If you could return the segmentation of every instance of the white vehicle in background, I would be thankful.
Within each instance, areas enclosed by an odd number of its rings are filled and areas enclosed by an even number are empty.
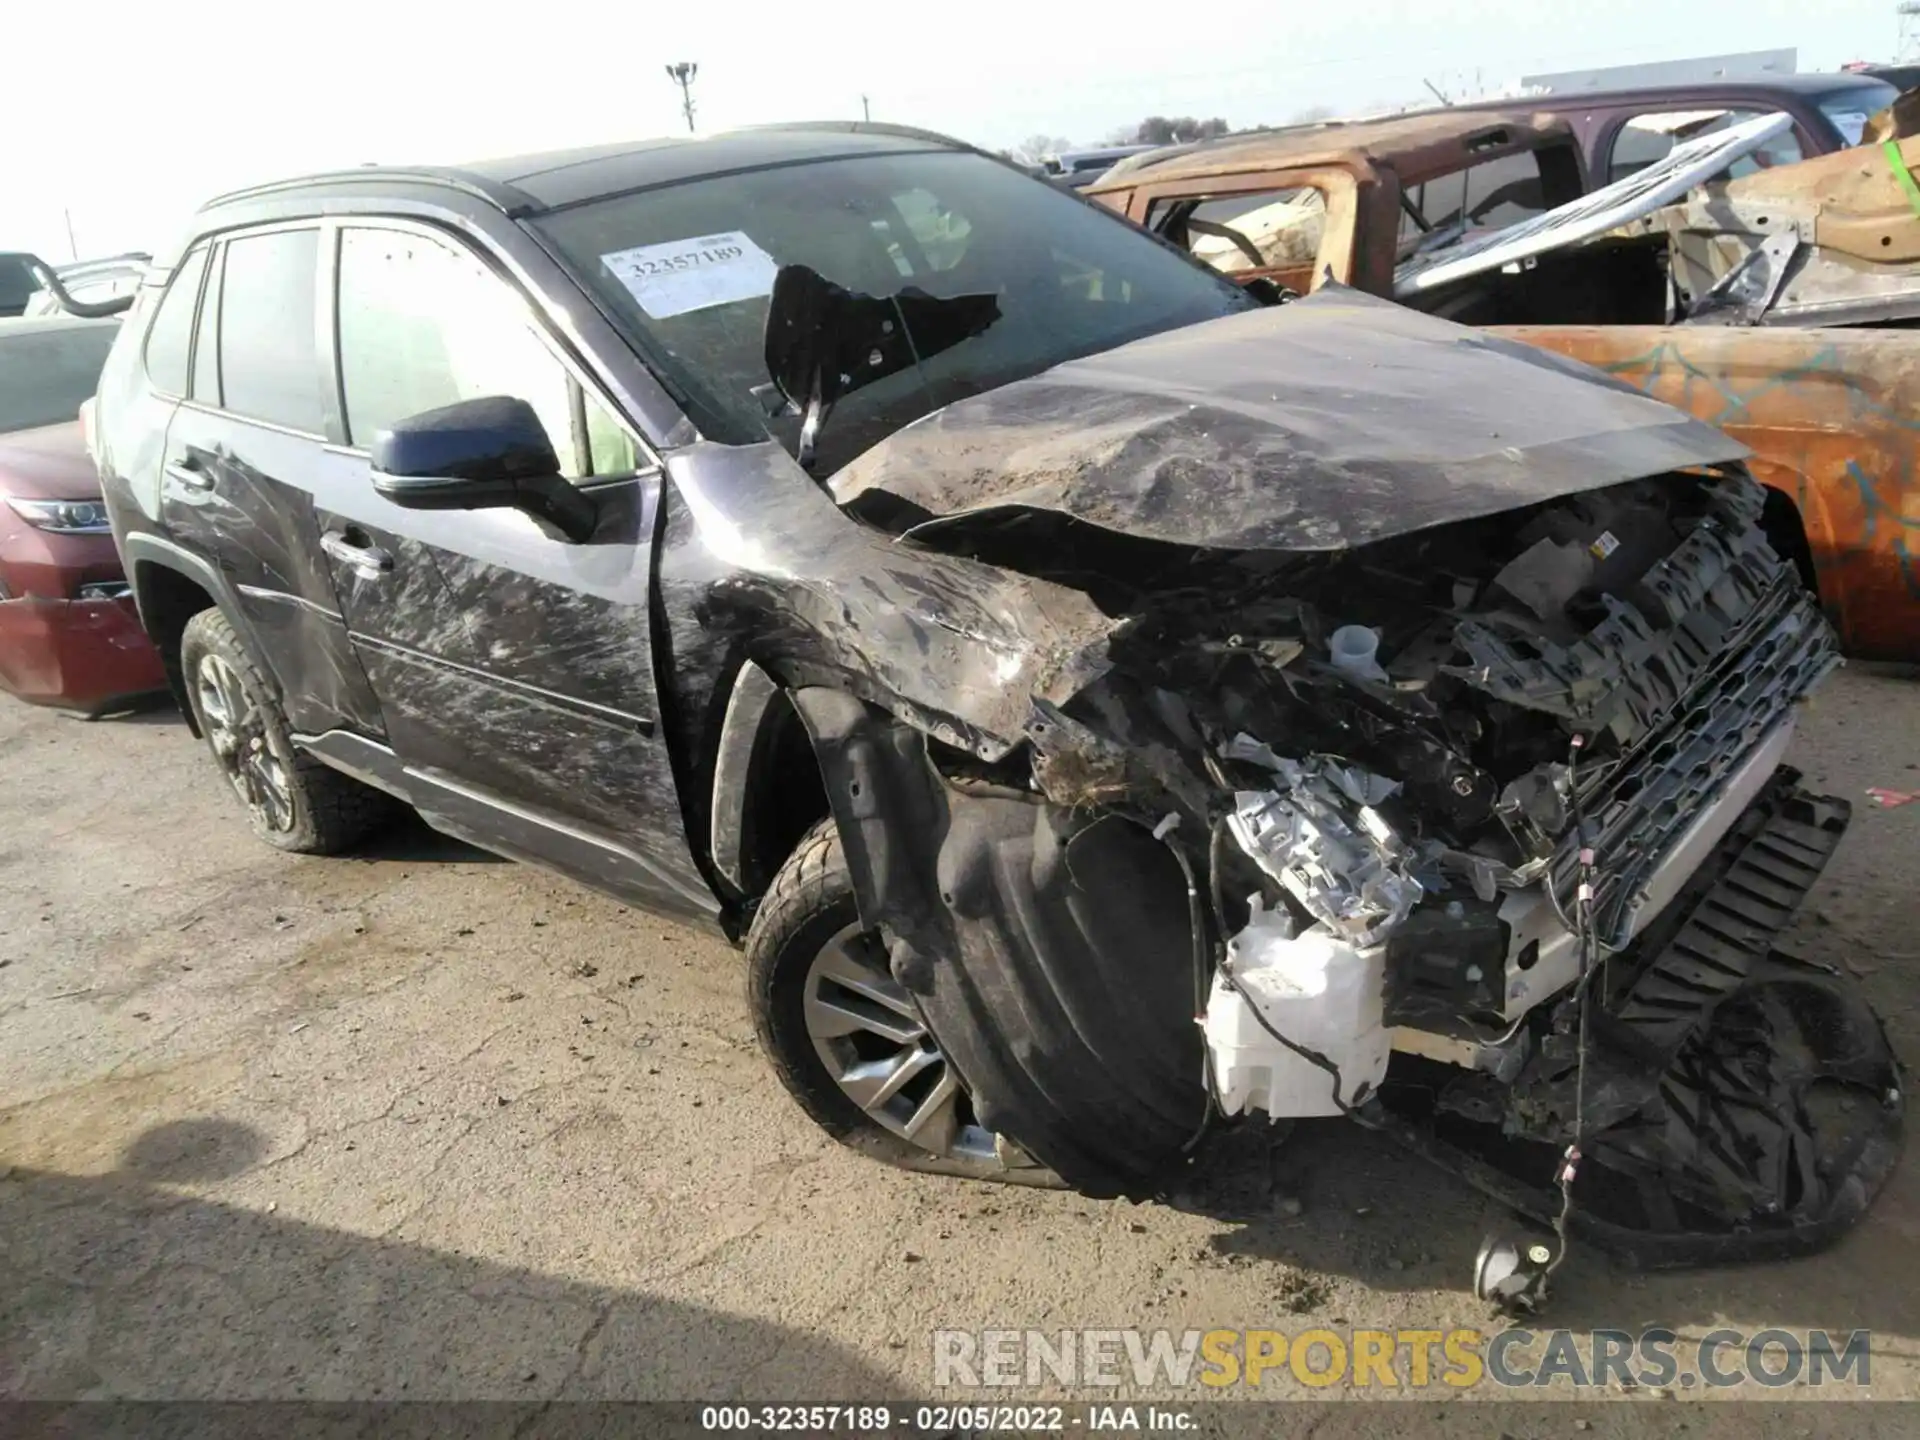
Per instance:
[[[71,298],[89,304],[113,300],[136,292],[151,260],[147,252],[130,252],[124,254],[54,267],[55,274]],[[28,298],[22,313],[28,317],[59,314],[66,308],[52,292],[42,286]]]
[[[1077,190],[1093,183],[1118,161],[1158,148],[1152,145],[1136,144],[1065,152],[1042,157],[1041,166],[1045,178],[1058,185]]]

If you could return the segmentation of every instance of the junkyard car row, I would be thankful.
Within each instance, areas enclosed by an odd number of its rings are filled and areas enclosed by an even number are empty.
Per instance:
[[[1916,223],[1881,150],[1852,150],[1691,195],[1696,184],[1788,132],[1766,115],[1710,130],[1592,194],[1572,122],[1543,113],[1465,111],[1241,137],[1129,157],[1079,196],[942,136],[871,124],[794,126],[438,170],[363,168],[223,196],[147,271],[100,377],[89,438],[126,577],[167,682],[263,841],[304,854],[346,851],[406,803],[438,828],[739,941],[761,1042],[800,1106],[841,1140],[902,1165],[1145,1198],[1161,1193],[1210,1126],[1341,1113],[1414,1147],[1530,1218],[1652,1266],[1792,1254],[1826,1245],[1862,1215],[1899,1157],[1904,1085],[1879,1023],[1848,977],[1772,950],[1848,826],[1846,801],[1808,793],[1784,763],[1797,709],[1842,654],[1914,658],[1920,606],[1906,551],[1910,342],[1875,323],[1905,318]]]
[[[1765,517],[1772,544],[1799,564],[1852,655],[1905,660],[1920,654],[1920,594],[1900,517],[1911,513],[1917,457],[1909,341],[1875,328],[1907,322],[1914,311],[1920,224],[1879,148],[1855,149],[1690,192],[1671,205],[1645,204],[1646,170],[1623,181],[1623,206],[1610,211],[1581,196],[1571,127],[1559,117],[1463,111],[1224,142],[1106,177],[1088,193],[1244,281],[1263,276],[1303,292],[1328,281],[1351,285],[1589,362],[1725,430],[1752,448],[1753,474],[1780,493]],[[1601,222],[1639,214],[1575,246],[1540,211],[1576,217],[1584,206]],[[1522,264],[1489,264],[1503,222],[1533,243]],[[1497,231],[1460,245],[1462,218]],[[1920,141],[1904,140],[1898,152],[1920,163]],[[1711,153],[1696,168],[1712,171],[1722,157]]]

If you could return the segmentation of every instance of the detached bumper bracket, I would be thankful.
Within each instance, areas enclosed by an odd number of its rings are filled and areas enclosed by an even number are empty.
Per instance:
[[[1648,1268],[1786,1258],[1824,1248],[1861,1219],[1897,1164],[1903,1140],[1905,1079],[1878,1020],[1855,982],[1834,969],[1785,956],[1772,948],[1836,849],[1851,812],[1845,802],[1802,792],[1797,772],[1782,766],[1667,910],[1611,965],[1623,978],[1593,996],[1582,1147],[1586,1155],[1575,1190],[1574,1230],[1626,1262]],[[1565,1144],[1574,1132],[1577,1007],[1568,1001],[1514,1089],[1501,1095],[1482,1076],[1464,1077],[1431,1101],[1415,1086],[1388,1086],[1361,1118],[1535,1221],[1550,1223],[1559,1206],[1553,1180]]]
[[[1783,767],[1716,854],[1719,872],[1701,891],[1684,892],[1673,908],[1682,917],[1669,938],[1659,934],[1649,962],[1625,992],[1606,1008],[1608,1041],[1659,1065],[1670,1061],[1719,1002],[1735,991],[1771,949],[1830,860],[1850,820],[1851,808],[1843,799],[1811,796],[1795,788],[1800,775]]]

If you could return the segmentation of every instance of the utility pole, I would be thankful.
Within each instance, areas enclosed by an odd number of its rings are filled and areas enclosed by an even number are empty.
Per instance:
[[[63,208],[63,216],[68,239],[71,258],[77,262],[79,255],[69,208]]]
[[[863,120],[869,122],[871,119],[869,99],[868,95],[862,94],[861,99],[863,110]]]
[[[668,76],[680,86],[683,96],[683,110],[690,133],[694,132],[694,104],[691,98],[690,86],[698,71],[697,63],[681,62],[665,66]]]

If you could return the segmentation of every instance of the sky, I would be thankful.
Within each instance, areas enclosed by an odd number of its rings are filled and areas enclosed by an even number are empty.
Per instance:
[[[422,0],[338,0],[272,8],[255,0],[97,0],[80,26],[62,6],[34,5],[9,18],[7,83],[0,88],[5,184],[0,189],[0,249],[33,249],[55,263],[71,258],[67,228],[81,257],[167,245],[202,199],[238,186],[318,169],[367,163],[440,163],[685,131],[667,63],[695,61],[696,124],[702,132],[783,120],[859,117],[865,96],[874,119],[919,125],[999,149],[1040,133],[1092,144],[1149,114],[1221,116],[1236,126],[1282,123],[1313,107],[1343,115],[1421,100],[1428,79],[1450,94],[1498,87],[1529,73],[1797,46],[1800,70],[1831,70],[1852,59],[1893,60],[1901,37],[1892,0],[1373,0],[1177,6],[971,0],[901,5],[898,0],[838,0],[817,10],[769,0],[662,6],[571,0],[430,4]]]

